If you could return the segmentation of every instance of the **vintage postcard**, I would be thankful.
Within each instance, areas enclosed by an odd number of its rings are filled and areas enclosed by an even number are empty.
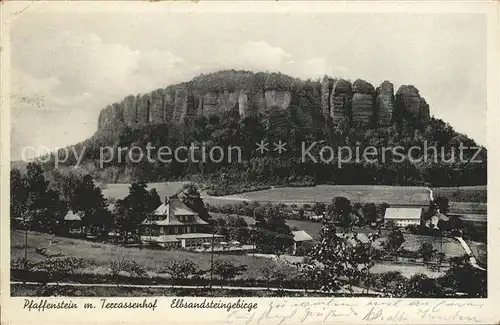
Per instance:
[[[14,1],[1,3],[1,90],[2,324],[269,324],[492,324],[500,322],[498,257],[500,220],[498,164],[499,78],[499,2],[275,2],[174,2]]]

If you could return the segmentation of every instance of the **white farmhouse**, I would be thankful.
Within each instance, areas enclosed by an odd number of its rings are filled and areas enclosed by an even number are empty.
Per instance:
[[[386,225],[390,222],[394,223],[398,227],[405,227],[411,225],[421,225],[422,213],[422,208],[387,208],[385,212],[384,218],[384,222]]]

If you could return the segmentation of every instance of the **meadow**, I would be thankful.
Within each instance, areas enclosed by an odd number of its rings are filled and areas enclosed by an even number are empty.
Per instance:
[[[447,197],[450,201],[457,202],[474,202],[487,203],[487,185],[482,186],[475,186],[453,187],[443,187],[433,188],[434,194],[436,196],[440,196]]]
[[[86,274],[99,275],[109,274],[109,264],[110,260],[124,258],[135,261],[143,266],[148,272],[149,276],[161,276],[158,272],[162,267],[166,266],[169,261],[177,259],[188,258],[192,259],[197,264],[199,269],[207,271],[210,267],[210,263],[211,255],[206,253],[197,253],[179,250],[156,250],[145,248],[134,248],[70,238],[60,237],[42,233],[29,232],[28,237],[28,259],[35,261],[43,260],[45,257],[37,253],[34,249],[41,248],[46,248],[50,254],[61,254],[65,256],[83,257],[87,265],[81,272]],[[257,279],[262,277],[259,268],[266,263],[267,259],[262,257],[242,255],[216,255],[214,259],[228,260],[237,265],[247,265],[247,269],[241,276],[241,278]],[[24,232],[18,231],[11,231],[11,260],[24,257]]]
[[[383,203],[387,203],[391,205],[428,205],[430,200],[430,193],[428,189],[421,187],[376,186],[366,185],[318,185],[313,187],[282,187],[259,191],[244,193],[236,196],[252,201],[294,203],[299,204],[321,202],[330,203],[334,197],[345,197],[353,203],[373,203],[378,204]]]
[[[244,201],[257,201],[263,203],[269,202],[276,203],[295,204],[299,206],[321,202],[330,203],[335,196],[346,196],[352,203],[373,203],[377,204],[386,203],[392,206],[415,206],[428,207],[430,200],[430,194],[428,189],[421,187],[382,186],[360,185],[319,185],[312,187],[279,187],[271,189],[218,197],[208,195],[201,189],[201,194],[204,201],[209,204],[219,206],[227,204],[234,204]],[[450,201],[450,213],[478,215],[486,215],[487,205],[484,200],[486,192],[486,186],[475,186],[460,188],[441,188],[433,189],[435,196],[446,196]],[[148,189],[155,188],[161,197],[170,196],[180,191],[186,182],[166,182],[162,183],[148,183]],[[106,184],[103,188],[103,195],[114,200],[124,198],[128,193],[129,184]]]

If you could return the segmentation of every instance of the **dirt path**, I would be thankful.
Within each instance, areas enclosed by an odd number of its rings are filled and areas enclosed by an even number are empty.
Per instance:
[[[462,237],[453,237],[461,244],[465,251],[469,256],[470,257],[469,261],[471,265],[475,268],[485,271],[485,269],[478,265],[475,256],[474,256],[472,251],[469,246]]]

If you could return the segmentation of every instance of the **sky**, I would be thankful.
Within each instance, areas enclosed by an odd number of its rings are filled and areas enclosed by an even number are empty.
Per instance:
[[[20,159],[23,148],[32,147],[38,149],[63,147],[86,139],[96,131],[99,111],[107,105],[121,100],[128,95],[147,92],[190,79],[197,75],[222,69],[239,69],[280,72],[299,78],[318,78],[326,75],[351,79],[365,79],[376,86],[387,79],[397,87],[404,84],[413,84],[430,105],[431,114],[448,122],[459,132],[465,133],[482,145],[486,145],[486,18],[481,14],[325,13],[218,13],[152,12],[126,13],[44,13],[28,11],[14,19],[11,32],[11,159]]]

